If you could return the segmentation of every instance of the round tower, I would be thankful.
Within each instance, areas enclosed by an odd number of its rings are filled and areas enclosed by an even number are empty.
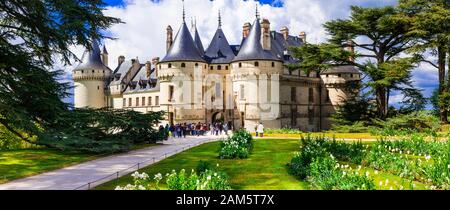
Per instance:
[[[195,40],[189,31],[185,21],[184,6],[183,8],[183,22],[175,38],[168,48],[167,55],[157,64],[158,74],[158,79],[160,82],[160,106],[167,114],[166,119],[169,124],[189,122],[205,122],[205,113],[203,108],[195,106],[201,103],[203,86],[201,82],[207,68],[207,62],[203,59],[202,44],[199,38]],[[168,32],[166,40],[171,40],[172,34]],[[197,32],[196,37],[199,37]]]
[[[239,119],[235,121],[236,127],[241,127],[251,132],[255,132],[255,127],[261,122],[266,127],[281,127],[279,98],[280,90],[279,78],[283,71],[283,65],[282,60],[273,53],[271,44],[270,23],[267,19],[260,20],[258,11],[256,13],[256,19],[248,32],[242,44],[238,54],[231,62],[231,73],[233,85],[233,92],[236,97],[235,101],[239,114]]]
[[[111,70],[102,62],[100,49],[97,41],[93,40],[92,43],[91,49],[87,49],[84,53],[82,58],[82,62],[73,70],[74,90],[74,106],[77,108],[102,108],[107,106],[107,98],[105,94],[105,87],[110,78]],[[104,61],[107,62],[107,59]]]

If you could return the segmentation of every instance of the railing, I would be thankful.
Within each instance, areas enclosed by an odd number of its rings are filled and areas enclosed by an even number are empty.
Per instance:
[[[102,178],[89,182],[74,189],[75,190],[89,190],[94,187],[109,181],[116,180],[123,176],[124,176],[133,172],[139,170],[143,167],[145,167],[153,164],[162,160],[166,159],[166,158],[184,151],[203,144],[221,140],[221,138],[216,138],[218,139],[212,139],[185,146],[180,149],[176,149],[175,151],[165,153],[165,154],[157,157],[153,157],[144,161],[140,162],[137,163],[125,169],[120,170],[106,176]]]

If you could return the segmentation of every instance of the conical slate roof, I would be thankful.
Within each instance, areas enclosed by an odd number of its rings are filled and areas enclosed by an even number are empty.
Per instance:
[[[203,45],[196,26],[194,26],[195,35],[194,36],[194,41],[197,48],[200,53],[201,56],[203,56],[205,52]]]
[[[261,41],[261,26],[258,19],[257,18],[252,26],[248,37],[244,40],[242,45],[237,56],[234,58],[233,62],[239,61],[250,60],[280,60],[270,51],[265,50],[262,48]]]
[[[173,43],[165,57],[160,61],[162,62],[185,61],[192,61],[205,62],[201,54],[197,48],[195,43],[191,35],[185,22],[183,20],[183,23],[175,38]]]
[[[97,41],[93,39],[92,44],[91,46],[92,50],[86,49],[82,57],[82,61],[74,70],[92,69],[101,70],[111,70],[106,66],[105,66],[101,60],[100,53],[100,49]]]
[[[229,63],[233,60],[235,56],[221,28],[219,27],[216,31],[216,32],[210,44],[207,49],[205,54],[205,58],[209,63],[216,64],[222,64]]]

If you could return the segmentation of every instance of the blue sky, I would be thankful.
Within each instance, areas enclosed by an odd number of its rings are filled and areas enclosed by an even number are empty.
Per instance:
[[[121,18],[126,24],[113,25],[106,33],[118,39],[104,41],[108,49],[109,55],[109,68],[114,69],[117,64],[117,56],[124,55],[127,59],[139,58],[141,63],[158,56],[163,58],[165,50],[165,28],[170,24],[176,33],[181,23],[181,0],[104,0],[108,5],[105,11],[106,15]],[[326,41],[327,35],[321,24],[337,18],[346,19],[350,13],[350,5],[356,5],[366,7],[378,7],[397,4],[397,0],[259,0],[261,17],[270,19],[272,30],[278,30],[285,26],[289,27],[291,35],[298,35],[301,31],[306,31],[308,43],[317,43]],[[222,14],[223,30],[230,44],[239,44],[241,40],[242,26],[244,22],[253,22],[256,0],[185,0],[187,22],[196,19],[197,25],[204,47],[207,47],[217,27],[217,14],[220,9]],[[437,71],[428,65],[423,65],[414,70],[413,74],[414,86],[423,89],[424,96],[429,97],[437,85]],[[391,105],[397,106],[404,98],[397,93],[392,93],[391,98]],[[81,57],[84,49],[76,47],[73,51]],[[65,67],[69,75],[74,66]],[[70,98],[69,102],[74,99]]]

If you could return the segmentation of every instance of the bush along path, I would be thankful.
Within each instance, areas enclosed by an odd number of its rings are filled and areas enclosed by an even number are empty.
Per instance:
[[[450,189],[450,146],[448,142],[436,141],[426,141],[420,136],[412,135],[411,137],[397,141],[390,141],[380,140],[370,145],[364,145],[360,142],[346,143],[319,137],[314,139],[310,137],[302,138],[302,146],[299,153],[294,156],[288,166],[290,173],[302,180],[309,181],[314,188],[327,190],[334,189],[342,190],[389,189],[403,190],[404,189]]]
[[[156,162],[196,145],[199,145],[208,142],[221,140],[224,136],[206,136],[204,137],[190,137],[182,139],[171,139],[165,141],[163,145],[155,146],[122,154],[115,155],[86,162],[61,169],[21,179],[16,180],[0,185],[0,190],[72,190],[77,188],[84,189],[92,188],[103,183],[125,175],[137,169],[137,167],[117,174],[115,172],[130,168],[138,163],[144,163],[139,166],[144,167],[153,164],[152,158],[155,157]],[[97,182],[92,182],[96,180],[101,180]],[[90,186],[86,185],[91,182]]]

